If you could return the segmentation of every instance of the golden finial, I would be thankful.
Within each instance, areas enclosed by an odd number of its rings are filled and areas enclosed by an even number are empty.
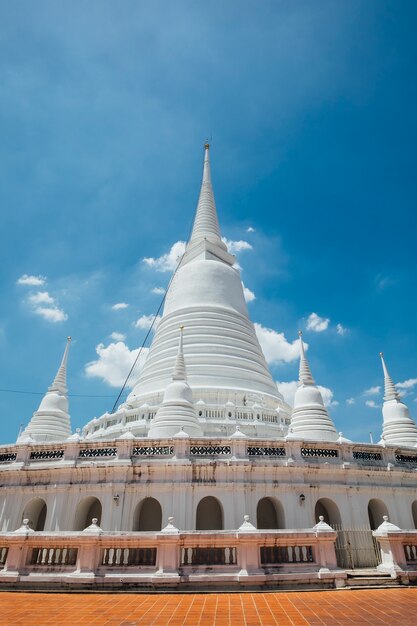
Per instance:
[[[301,337],[303,333],[302,332],[300,329],[298,332],[298,336]]]
[[[68,336],[67,339],[68,342],[71,342],[72,338],[71,336]]]
[[[180,331],[183,332],[183,331],[185,327],[186,326],[182,325],[180,327]]]
[[[383,357],[383,352],[381,352],[379,353],[380,357]]]
[[[204,146],[206,150],[210,148],[210,145],[208,141],[206,141]]]

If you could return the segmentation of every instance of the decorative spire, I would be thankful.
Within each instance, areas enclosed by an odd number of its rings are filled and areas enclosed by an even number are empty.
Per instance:
[[[314,385],[315,382],[312,376],[310,368],[305,353],[304,344],[302,338],[302,332],[301,330],[298,332],[300,344],[300,354],[299,377],[299,381],[298,385]]]
[[[205,150],[203,170],[203,175],[198,203],[192,232],[189,244],[193,244],[201,240],[206,239],[220,246],[223,250],[227,250],[226,245],[222,242],[211,179],[209,152],[210,146],[208,142],[204,145]]]
[[[322,441],[337,441],[339,436],[334,424],[325,406],[320,390],[316,385],[312,376],[305,354],[301,331],[299,332],[300,344],[300,360],[299,383],[294,398],[294,407],[292,411],[290,433],[287,437],[289,439],[300,439]]]
[[[69,346],[71,341],[71,337],[69,335],[67,338],[67,342],[61,364],[56,375],[52,384],[48,389],[48,391],[57,391],[63,394],[67,393],[66,379],[67,371],[67,366],[68,354]]]
[[[384,401],[396,400],[400,401],[400,397],[398,393],[391,377],[388,372],[382,351],[380,354],[384,376]]]
[[[380,443],[401,446],[414,447],[417,443],[417,426],[410,416],[408,408],[402,400],[388,372],[382,352],[380,354],[384,376],[384,401],[382,409],[383,417],[383,428],[382,437]]]
[[[186,377],[186,371],[183,350],[183,336],[184,326],[180,326],[180,337],[178,351],[172,377],[172,381],[167,387],[165,391],[163,401],[156,414],[151,424],[148,434],[148,438],[159,438],[172,437],[178,434],[178,431],[182,430],[189,435],[195,437],[202,436],[203,432],[195,411],[191,389],[188,384]]]
[[[186,370],[184,357],[183,350],[183,336],[184,326],[180,326],[180,337],[179,346],[173,373],[172,378],[173,381],[177,380],[186,381]]]
[[[60,366],[52,384],[43,398],[38,409],[33,415],[27,427],[19,436],[17,441],[22,442],[29,441],[30,437],[34,442],[58,441],[62,441],[71,436],[70,417],[68,413],[68,399],[66,381],[66,372],[69,344],[72,338],[68,337],[63,357]]]

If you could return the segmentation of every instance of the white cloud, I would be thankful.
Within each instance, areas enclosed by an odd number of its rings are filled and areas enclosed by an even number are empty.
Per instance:
[[[374,386],[367,389],[363,392],[365,396],[366,395],[376,395],[380,394],[381,390],[381,386]]]
[[[251,226],[249,226],[246,230],[246,232],[251,233],[255,232],[256,229]]]
[[[299,341],[295,340],[291,343],[286,340],[284,333],[279,333],[271,329],[262,326],[261,324],[255,323],[254,325],[257,336],[265,357],[268,363],[279,362],[290,362],[296,360],[299,356]],[[304,344],[307,348],[309,344]]]
[[[365,402],[366,406],[367,406],[374,409],[380,408],[380,404],[379,406],[374,400],[366,400]]]
[[[159,295],[164,295],[166,290],[162,287],[154,287],[151,291],[151,293]]]
[[[253,249],[253,247],[249,242],[242,240],[229,240],[223,236],[222,240],[226,245],[230,254],[236,254],[242,251],[243,250],[249,250]]]
[[[113,310],[120,310],[125,309],[129,307],[129,304],[124,302],[120,302],[115,304],[111,307],[112,309]]]
[[[34,294],[30,295],[27,300],[31,306],[34,313],[42,317],[46,320],[55,323],[65,321],[68,319],[68,315],[56,304],[56,300],[46,291],[39,291]]]
[[[355,399],[353,397],[346,399],[346,404],[351,405],[355,404]]]
[[[25,274],[18,278],[17,283],[17,284],[21,285],[34,286],[40,286],[46,283],[46,277],[39,275],[38,276]]]
[[[185,253],[186,243],[183,241],[178,241],[174,243],[168,253],[156,258],[151,257],[147,257],[143,258],[143,262],[147,265],[161,272],[167,272],[175,270],[178,264],[180,257]]]
[[[95,377],[99,378],[112,387],[121,387],[124,383],[135,360],[139,353],[139,349],[130,350],[126,344],[122,341],[115,343],[111,343],[106,347],[101,343],[95,347],[98,359],[90,362],[85,365],[85,372],[87,377]],[[137,363],[127,385],[129,387],[133,386],[146,359],[149,348],[143,348]]]
[[[316,332],[321,332],[325,331],[328,327],[330,322],[330,318],[324,318],[317,315],[316,313],[312,312],[307,319],[307,323],[306,327],[308,331],[309,330]]]
[[[347,328],[342,326],[342,324],[338,323],[336,326],[337,335],[338,334],[342,336],[345,335],[348,331],[348,329]]]
[[[35,305],[42,304],[54,304],[54,298],[50,296],[50,294],[46,291],[38,291],[38,292],[34,294],[29,296],[28,300],[31,304]]]
[[[161,318],[160,316],[148,315],[142,315],[134,324],[135,328],[138,328],[148,330],[152,325],[153,323],[153,330],[155,331],[159,323]]]
[[[412,389],[417,383],[417,378],[413,378],[415,379],[409,379],[405,381],[396,383],[396,387],[400,389]]]
[[[288,382],[277,382],[278,388],[284,397],[285,401],[292,407],[294,403],[294,396],[298,385],[298,381],[290,381]],[[318,385],[318,389],[319,389],[323,399],[324,405],[327,407],[331,406],[333,407],[339,405],[338,401],[334,400],[333,399],[334,392],[329,388]]]
[[[34,307],[34,313],[41,316],[46,320],[54,323],[68,320],[68,315],[61,309],[56,306],[51,307]]]
[[[115,341],[123,341],[126,339],[126,335],[122,333],[118,332],[112,332],[109,337]]]
[[[254,293],[248,288],[242,283],[242,284],[244,295],[245,300],[247,303],[252,301],[255,300],[256,297]]]

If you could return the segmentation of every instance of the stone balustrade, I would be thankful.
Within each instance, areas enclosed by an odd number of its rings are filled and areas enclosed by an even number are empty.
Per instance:
[[[280,439],[272,441],[249,438],[242,435],[228,438],[207,438],[193,439],[181,437],[165,440],[139,439],[132,436],[111,441],[95,441],[71,440],[59,443],[25,444],[18,444],[0,447],[0,467],[39,465],[43,463],[62,465],[68,463],[79,465],[93,461],[117,462],[130,460],[135,463],[141,460],[162,459],[175,462],[181,459],[203,459],[208,457],[226,461],[277,462],[288,466],[296,464],[304,466],[309,465],[325,464],[344,469],[355,468],[373,468],[391,471],[397,469],[402,471],[417,469],[417,453],[406,448],[373,444],[360,444],[345,442],[317,443]]]
[[[30,529],[27,519],[17,531],[0,534],[0,587],[15,586],[40,588],[53,582],[55,587],[93,588],[119,588],[128,585],[154,587],[202,588],[206,585],[220,585],[232,588],[246,585],[257,586],[293,586],[311,580],[320,586],[333,586],[343,584],[345,573],[337,568],[335,550],[336,533],[322,519],[313,529],[299,530],[256,530],[246,517],[241,527],[234,531],[178,531],[170,517],[167,525],[161,532],[104,532],[95,521],[82,532],[36,532]]]

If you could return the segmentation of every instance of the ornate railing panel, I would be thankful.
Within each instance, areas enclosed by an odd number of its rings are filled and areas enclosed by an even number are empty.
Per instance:
[[[30,454],[30,460],[47,460],[62,459],[64,456],[64,449],[58,450],[44,450],[32,451]]]
[[[285,456],[285,447],[261,447],[247,446],[247,452],[248,456],[261,456],[276,457],[280,457]]]
[[[181,566],[188,566],[186,565],[196,566],[200,565],[204,566],[227,565],[235,565],[237,561],[236,556],[236,547],[187,547],[181,549]]]
[[[101,565],[110,567],[151,566],[156,566],[157,547],[141,548],[134,548],[130,547],[122,548],[107,548],[102,551]]]
[[[0,455],[0,463],[8,463],[16,461],[17,455],[16,453],[3,453],[1,454]]]
[[[79,458],[100,458],[113,457],[117,456],[117,447],[107,447],[105,448],[85,448],[80,450],[79,454]]]
[[[301,448],[301,455],[304,457],[311,457],[334,458],[339,457],[338,450],[334,449],[329,449],[323,448],[325,449],[313,448]]]
[[[263,546],[260,548],[261,564],[264,565],[273,565],[295,563],[314,563],[313,550],[312,546]]]
[[[79,548],[65,547],[39,547],[41,548],[34,547],[31,551],[29,561],[31,565],[46,567],[55,567],[71,565],[75,565]]]
[[[231,446],[223,446],[210,445],[206,446],[190,446],[190,455],[195,456],[206,456],[231,455]]]
[[[366,451],[353,451],[353,457],[355,460],[376,461],[382,461],[383,458],[381,453],[370,452]]]
[[[414,455],[395,454],[395,459],[397,463],[404,463],[417,464],[417,456],[415,455]]]
[[[138,446],[133,448],[133,456],[168,456],[173,455],[174,451],[174,446]]]

